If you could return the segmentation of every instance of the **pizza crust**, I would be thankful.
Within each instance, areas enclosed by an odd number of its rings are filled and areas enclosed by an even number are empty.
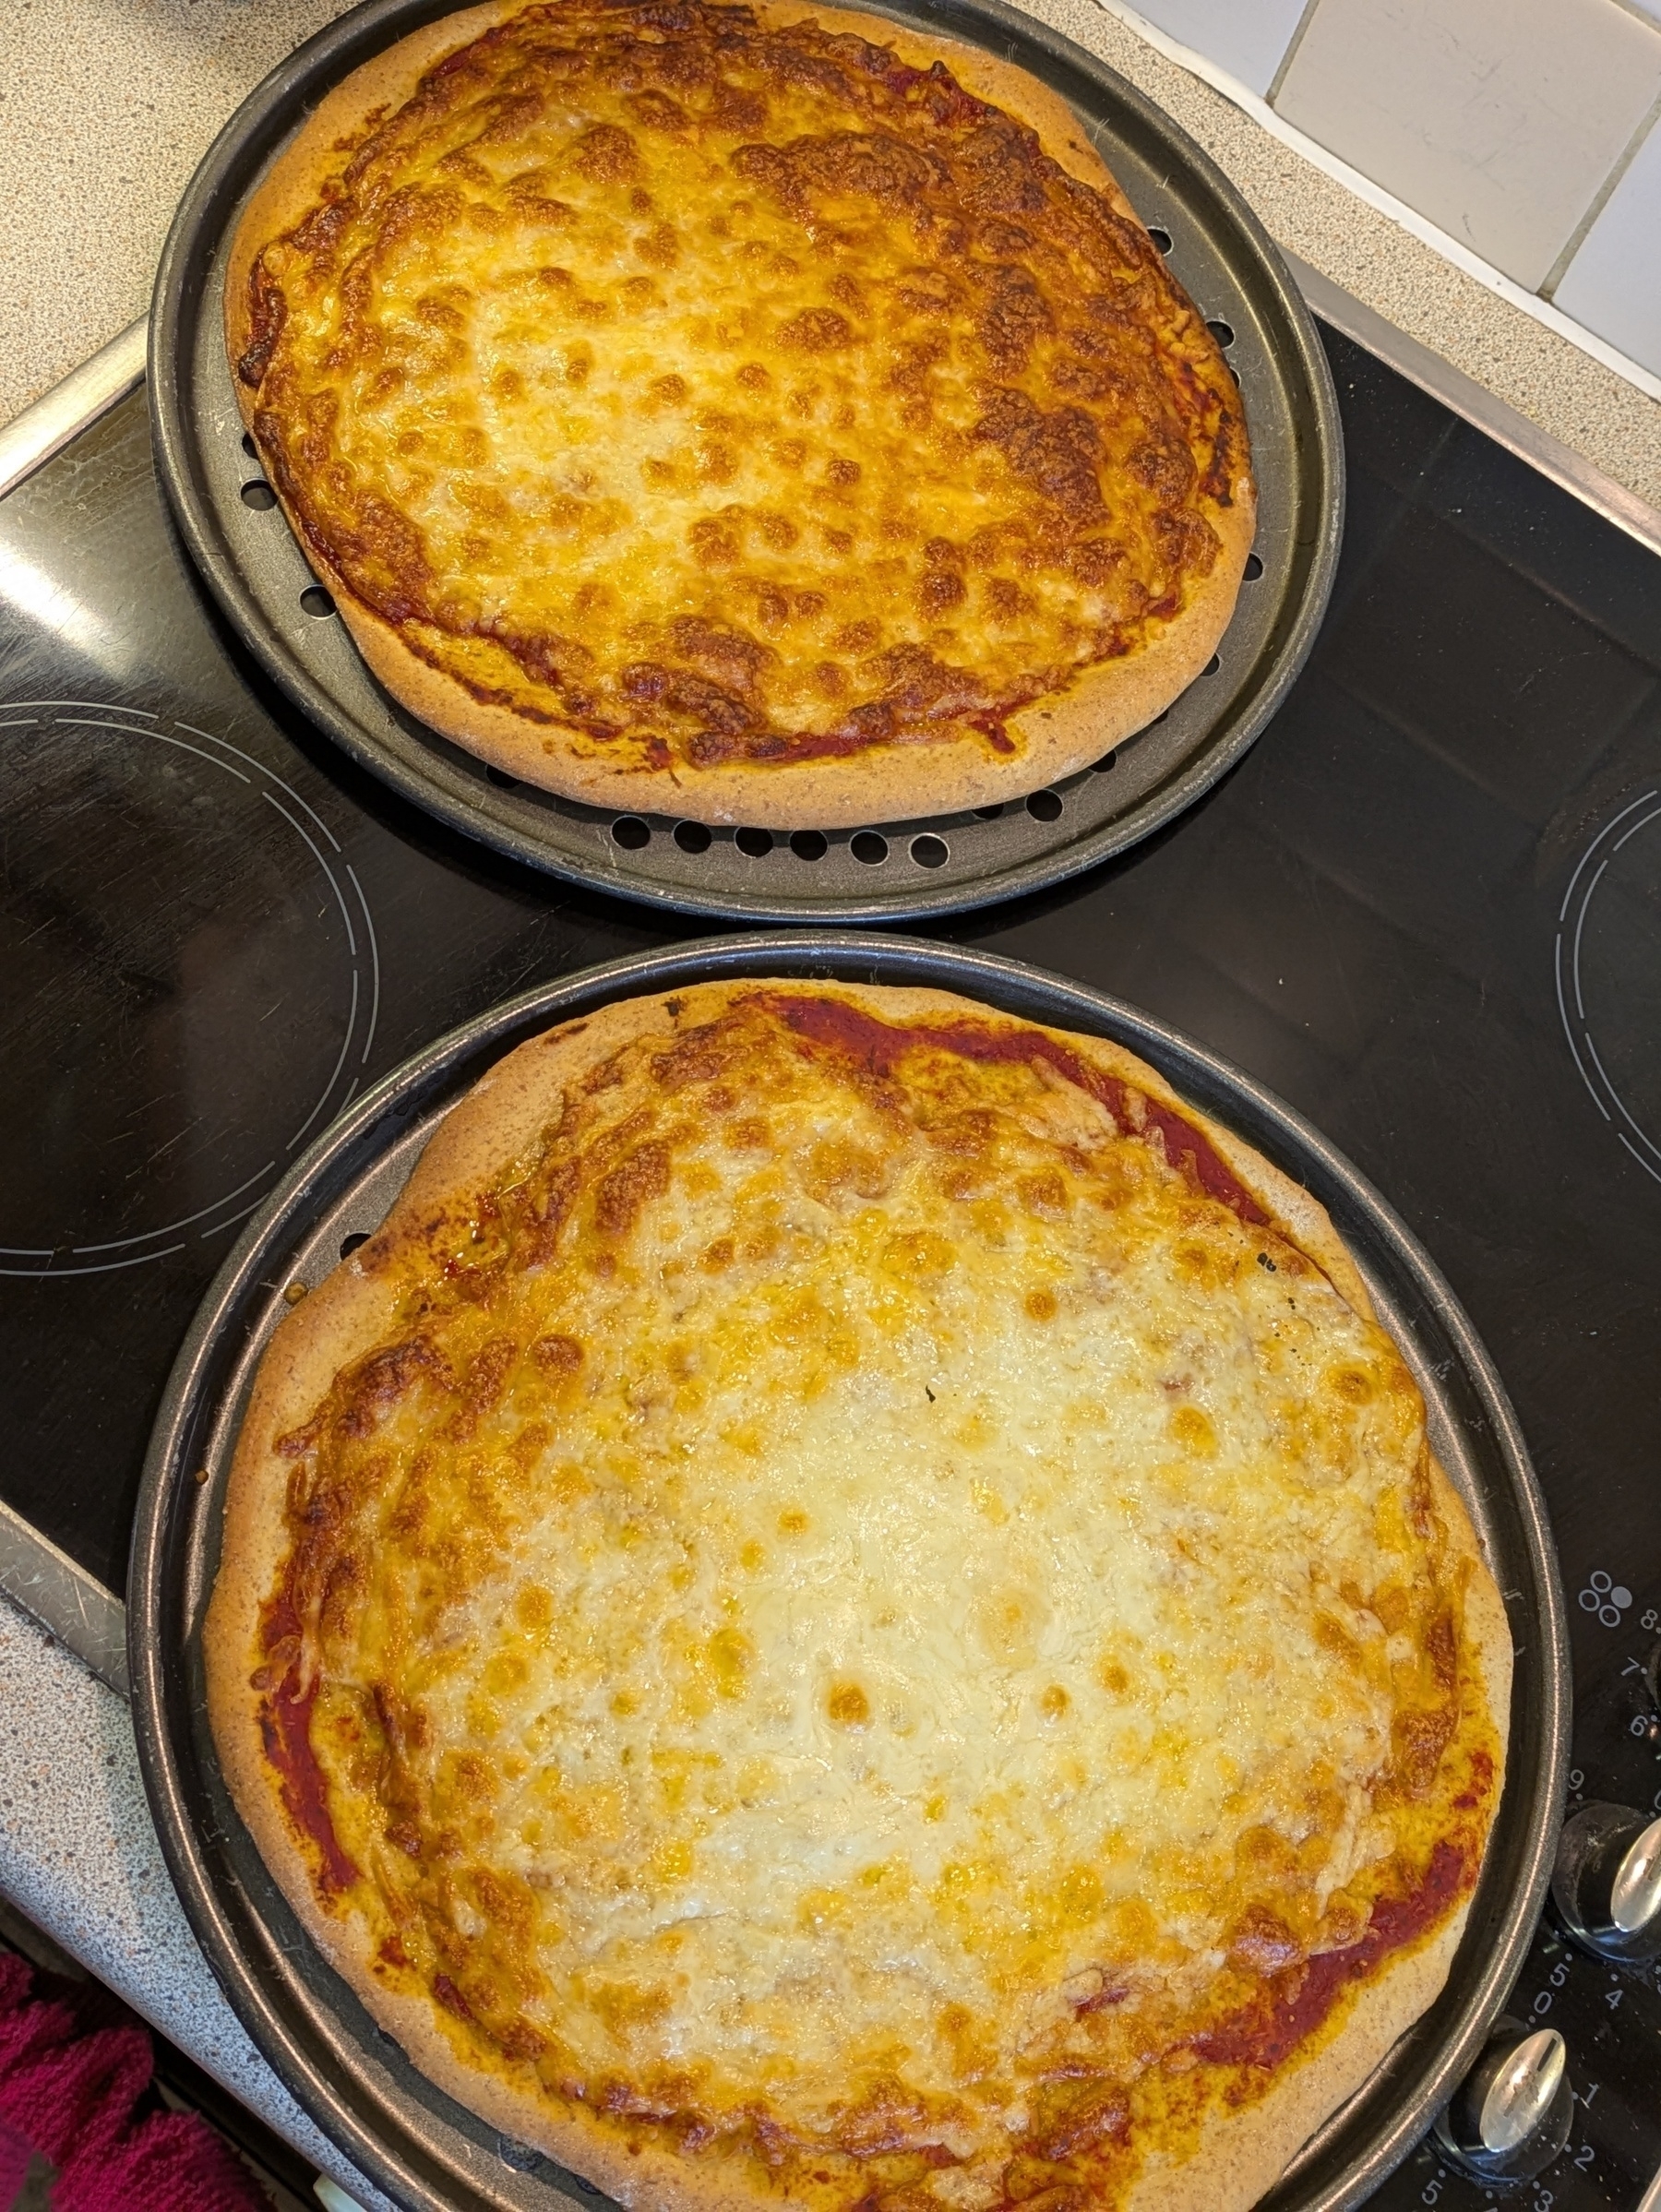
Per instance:
[[[1440,1994],[1464,1932],[1472,1900],[1467,1897],[1424,1944],[1394,1956],[1386,1970],[1362,1986],[1336,2036],[1311,2055],[1290,2067],[1259,2101],[1234,2113],[1208,2113],[1195,2151],[1180,2167],[1164,2168],[1153,2159],[1130,2190],[1126,2212],[1244,2212],[1266,2194],[1325,2121],[1353,2097]],[[1464,1632],[1481,1674],[1490,1714],[1502,1744],[1508,1729],[1514,1648],[1509,1618],[1464,1501],[1438,1462],[1429,1463],[1434,1502],[1456,1553],[1471,1566],[1464,1598]]]
[[[1189,581],[1188,604],[1129,661],[1092,664],[1067,688],[1008,719],[1021,748],[1010,759],[980,754],[960,741],[874,748],[850,759],[703,767],[690,774],[618,767],[572,749],[527,715],[482,700],[412,649],[399,629],[354,594],[277,484],[273,485],[289,525],[373,675],[401,706],[436,731],[505,774],[598,807],[649,811],[720,825],[833,830],[941,816],[1021,798],[1085,769],[1149,725],[1207,668],[1231,621],[1256,532],[1258,500],[1249,468],[1240,468],[1227,507],[1211,506],[1208,518],[1220,547],[1210,574]],[[369,113],[400,107],[436,62],[520,12],[526,0],[487,0],[414,32],[336,86],[277,156],[240,216],[225,264],[224,329],[233,367],[252,342],[248,277],[259,250],[296,225],[317,202],[318,178],[341,140],[358,138]],[[755,12],[770,29],[810,21],[891,47],[902,60],[920,66],[944,58],[962,86],[1036,130],[1044,149],[1066,172],[1107,196],[1116,212],[1148,233],[1069,105],[1028,72],[978,47],[943,36],[924,42],[887,18],[833,6],[810,8],[761,0]],[[233,385],[245,425],[253,431],[257,396],[233,373]]]
[[[592,806],[786,831],[807,827],[831,830],[938,817],[1020,798],[1082,771],[1146,727],[1206,668],[1228,626],[1256,525],[1251,502],[1244,498],[1212,519],[1225,547],[1212,574],[1196,586],[1185,614],[1127,664],[1102,664],[1084,671],[1070,689],[1010,719],[1024,747],[1010,763],[976,754],[962,745],[878,748],[854,759],[793,763],[777,771],[739,765],[700,769],[687,781],[670,768],[651,776],[562,752],[555,770],[539,726],[511,710],[481,702],[411,650],[396,628],[357,599],[315,550],[306,551],[372,673],[411,712],[490,765],[525,783],[548,786]]]
[[[224,314],[227,346],[233,366],[248,347],[253,334],[247,281],[256,257],[267,244],[291,231],[317,202],[317,179],[339,146],[365,137],[365,120],[378,111],[398,109],[412,95],[422,77],[443,58],[521,10],[523,0],[484,0],[484,4],[446,15],[399,40],[383,54],[358,67],[329,92],[279,151],[242,210],[225,262]],[[245,421],[252,427],[253,396],[233,374],[233,387]]]
[[[760,990],[836,996],[893,1024],[986,1016],[996,1010],[950,992],[747,978],[617,1002],[520,1046],[482,1079],[440,1124],[381,1229],[287,1315],[270,1340],[240,1431],[227,1491],[221,1564],[203,1632],[209,1720],[227,1783],[258,1851],[312,1941],[420,2070],[453,2098],[512,2136],[536,2146],[627,2206],[651,2204],[674,2212],[751,2212],[771,2194],[759,2170],[706,2167],[648,2138],[634,2144],[582,2110],[558,2115],[528,2070],[485,2073],[461,2056],[428,1999],[388,1989],[366,1967],[353,1919],[324,1910],[261,1751],[257,1695],[247,1681],[262,1604],[287,1550],[287,1466],[275,1441],[308,1419],[341,1369],[384,1341],[394,1313],[400,1261],[427,1249],[447,1221],[464,1216],[472,1195],[533,1146],[569,1084],[640,1036],[695,1029]],[[1175,2165],[1150,2158],[1125,2197],[1126,2212],[1247,2212],[1324,2121],[1355,2093],[1441,1991],[1466,1922],[1468,1900],[1421,1945],[1398,1954],[1358,1991],[1336,2032],[1242,2110],[1207,2111],[1192,2153]],[[1356,1310],[1373,1315],[1361,1275],[1319,1202],[1225,1126],[1194,1109],[1153,1068],[1117,1044],[1070,1032],[1044,1030],[1100,1068],[1179,1112],[1203,1131],[1288,1241],[1312,1260]],[[1433,1501],[1457,1554],[1468,1563],[1464,1629],[1500,1744],[1507,1739],[1512,1655],[1511,1626],[1464,1503],[1443,1470],[1431,1460]]]

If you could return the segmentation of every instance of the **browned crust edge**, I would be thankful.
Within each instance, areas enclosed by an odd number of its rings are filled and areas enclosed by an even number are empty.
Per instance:
[[[318,181],[340,144],[363,138],[366,119],[377,110],[397,110],[412,94],[422,76],[446,56],[521,11],[527,0],[484,0],[483,4],[444,17],[410,34],[351,73],[325,96],[279,151],[243,209],[226,257],[224,277],[225,333],[236,396],[245,420],[252,424],[253,397],[235,373],[235,364],[251,341],[252,328],[247,281],[256,257],[266,244],[292,230],[318,200]]]
[[[629,2206],[649,2199],[673,2212],[755,2212],[770,2194],[737,2169],[709,2169],[649,2141],[633,2147],[587,2112],[556,2118],[544,2094],[508,2068],[494,2075],[463,2060],[427,1999],[388,1991],[367,1967],[355,1919],[329,1913],[317,1901],[306,1856],[291,1829],[260,1744],[257,1695],[247,1684],[261,1605],[286,1551],[286,1466],[273,1441],[310,1416],[341,1366],[380,1342],[394,1315],[385,1261],[432,1232],[537,1139],[568,1083],[643,1034],[698,1027],[759,989],[838,997],[893,1023],[998,1013],[977,1001],[940,991],[749,978],[615,1003],[520,1046],[481,1080],[438,1128],[380,1231],[285,1318],[268,1346],[241,1429],[227,1492],[222,1557],[203,1634],[209,1722],[231,1794],[264,1859],[314,1943],[422,2071],[458,2100],[510,2134],[534,2145]],[[1329,2043],[1288,2069],[1254,2105],[1206,2115],[1195,2149],[1177,2165],[1151,2161],[1131,2185],[1125,2212],[1247,2212],[1325,2119],[1354,2093],[1442,1988],[1469,1909],[1463,1905],[1424,1944],[1395,1956],[1352,2001],[1349,2015]],[[1107,1041],[1057,1029],[1044,1032],[1198,1124],[1288,1239],[1315,1261],[1356,1310],[1374,1313],[1357,1269],[1319,1202],[1231,1131],[1194,1108],[1138,1057]],[[1511,1627],[1463,1499],[1432,1461],[1435,1500],[1455,1551],[1470,1562],[1464,1624],[1498,1737],[1506,1741],[1512,1656]]]
[[[307,536],[279,486],[279,499],[295,537],[376,678],[413,715],[487,763],[525,782],[598,807],[642,809],[719,825],[835,829],[947,814],[1021,797],[1083,769],[1150,724],[1206,668],[1231,620],[1256,530],[1256,487],[1247,468],[1233,485],[1233,504],[1209,512],[1222,546],[1211,574],[1193,585],[1187,607],[1135,656],[1086,668],[1069,687],[1009,719],[1023,750],[1008,759],[974,751],[962,742],[876,748],[850,759],[702,768],[682,778],[675,769],[620,768],[568,750],[566,738],[510,709],[484,702],[412,650],[398,628],[356,597]],[[317,199],[318,176],[340,140],[358,134],[372,110],[400,106],[436,61],[521,11],[525,0],[488,0],[415,32],[341,80],[279,153],[241,215],[225,264],[225,331],[238,407],[252,429],[255,400],[233,369],[252,339],[247,279],[259,248],[295,225]],[[962,84],[1035,128],[1046,151],[1072,175],[1104,192],[1120,215],[1145,228],[1067,102],[1027,72],[981,48],[946,37],[919,41],[888,18],[858,11],[758,0],[757,16],[773,29],[810,20],[887,45],[913,66],[946,59]]]

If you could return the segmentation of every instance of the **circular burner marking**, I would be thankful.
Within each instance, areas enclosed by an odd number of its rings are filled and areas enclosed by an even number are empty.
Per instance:
[[[1652,789],[1631,802],[1599,831],[1577,864],[1560,906],[1554,952],[1558,1005],[1564,1032],[1578,1071],[1600,1113],[1633,1159],[1655,1179],[1661,1182],[1661,790]]]
[[[26,922],[12,949],[26,961],[45,939],[46,1004],[32,1061],[44,1084],[26,1104],[24,1125],[48,1155],[67,1155],[80,1182],[113,1184],[121,1207],[172,1181],[187,1200],[211,1194],[131,1235],[0,1244],[0,1276],[52,1277],[104,1273],[162,1259],[240,1224],[297,1149],[354,1095],[372,1048],[380,999],[378,946],[364,891],[330,827],[289,782],[232,741],[178,719],[90,701],[34,699],[0,708],[0,731],[23,748],[56,731],[92,738],[146,739],[192,761],[187,783],[137,760],[125,764],[72,751],[25,753],[19,771],[30,849],[6,853],[4,888]],[[325,1075],[304,1081],[315,1023],[298,1032],[288,1000],[317,979],[319,957],[346,1002],[340,1045]],[[167,1131],[137,1166],[124,1165],[137,1141],[149,1142],[173,1093],[187,1093],[185,1127]],[[274,850],[245,809],[255,798],[287,827]],[[122,1074],[137,1069],[141,1095],[122,1096]],[[216,1054],[233,1104],[215,1094]],[[42,1202],[27,1186],[6,1206]],[[122,872],[149,871],[129,895]],[[191,1035],[191,1016],[207,1008],[202,1036]],[[200,855],[209,872],[198,883],[189,863]],[[88,819],[102,802],[113,810],[102,822]],[[175,907],[184,935],[168,935]],[[225,883],[213,901],[215,862]],[[345,944],[325,919],[332,909]],[[214,1173],[235,1178],[214,1190]]]

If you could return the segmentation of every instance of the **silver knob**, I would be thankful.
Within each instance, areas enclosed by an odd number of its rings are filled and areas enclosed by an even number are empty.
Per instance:
[[[1579,1810],[1564,1826],[1551,1887],[1552,1900],[1569,1935],[1595,1955],[1619,1963],[1643,1964],[1661,1955],[1661,1821],[1615,1804],[1591,1803]]]
[[[1435,2146],[1448,2160],[1487,2184],[1524,2181],[1539,2173],[1562,2152],[1571,2133],[1572,2103],[1563,2038],[1554,2029],[1531,2030],[1509,2016],[1498,2024],[1476,2063],[1434,2126]]]

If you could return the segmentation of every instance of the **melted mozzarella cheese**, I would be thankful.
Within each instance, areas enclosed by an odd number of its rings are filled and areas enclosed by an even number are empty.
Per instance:
[[[580,1161],[585,1191],[558,1256],[422,1322],[456,1375],[506,1375],[489,1409],[461,1430],[418,1388],[360,1445],[357,1544],[374,1565],[350,1633],[325,1637],[324,1753],[337,1826],[405,1935],[485,2010],[492,1988],[558,2057],[558,2080],[625,2079],[730,2115],[762,2100],[803,2139],[835,2129],[854,2080],[898,2078],[970,2161],[1024,2124],[1031,2082],[1074,2053],[1132,2074],[1212,1989],[1254,1909],[1301,1953],[1353,1940],[1398,1832],[1377,1787],[1420,1660],[1400,1626],[1436,1580],[1435,1546],[1409,1525],[1423,1409],[1394,1348],[1283,1239],[1204,1198],[1095,1104],[1021,1072],[960,1067],[907,1120],[835,1066],[753,1041],[737,1074],[684,1096],[603,1090],[542,1162]],[[374,1687],[390,1685],[404,1713],[395,1802],[358,1749]],[[412,1807],[422,1847],[413,1859],[385,1843]]]
[[[1099,661],[1125,655],[1174,616],[1218,548],[1205,514],[1246,480],[1244,430],[1221,355],[1144,236],[1041,154],[1034,138],[943,80],[935,116],[881,51],[802,27],[771,36],[735,13],[686,8],[674,36],[622,9],[531,10],[436,77],[364,144],[330,157],[329,214],[265,245],[258,280],[281,308],[257,364],[257,430],[312,540],[360,597],[480,697],[520,706],[626,764],[654,738],[687,764],[865,746],[914,728],[986,748],[992,723]],[[986,182],[987,117],[1001,129],[998,188]]]

